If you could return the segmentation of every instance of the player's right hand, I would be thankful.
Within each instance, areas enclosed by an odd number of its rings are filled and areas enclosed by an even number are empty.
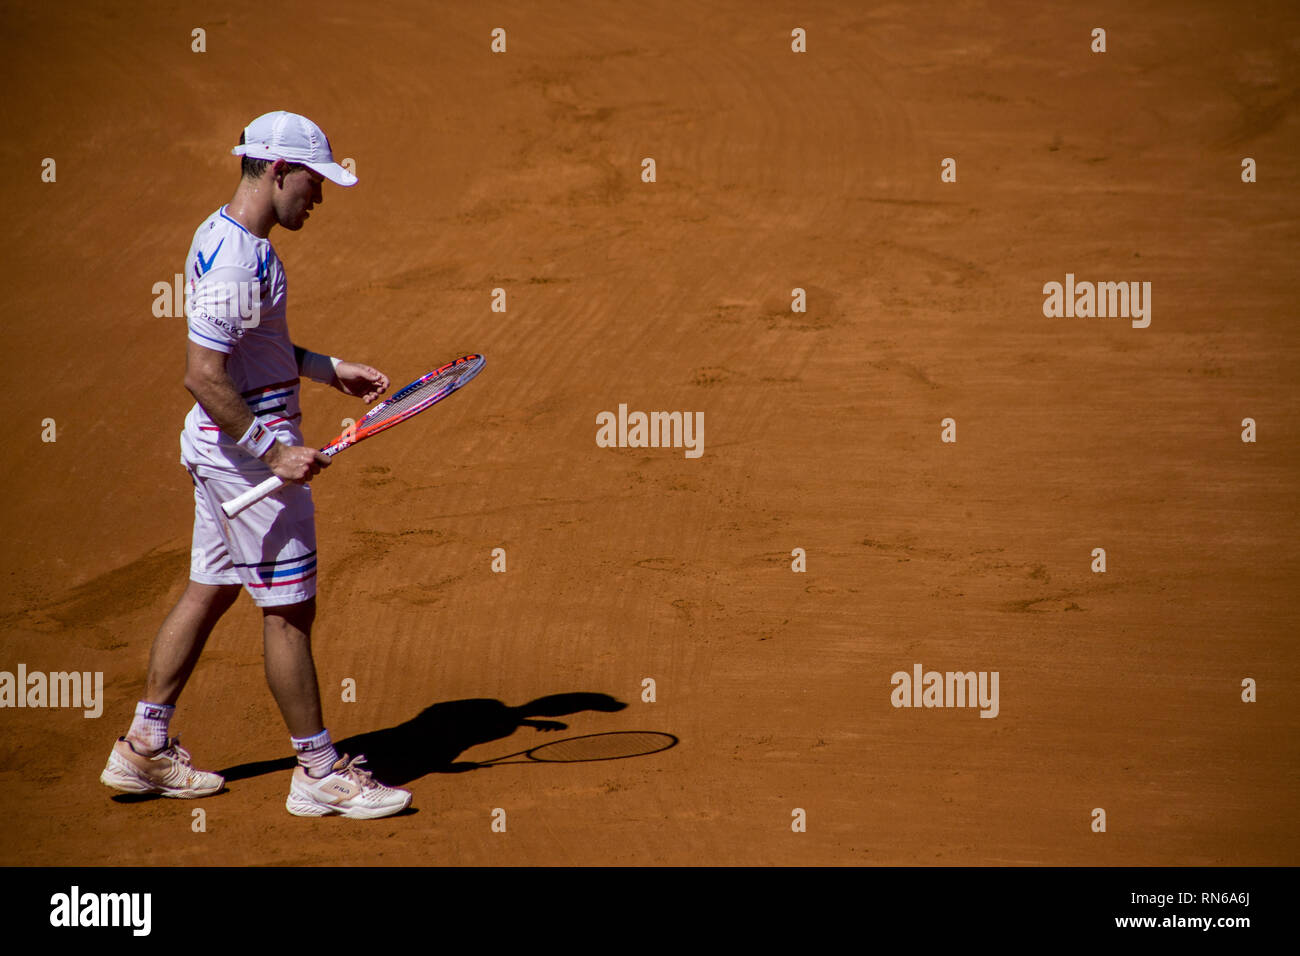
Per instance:
[[[277,441],[273,443],[262,459],[275,475],[287,482],[305,483],[330,464],[330,459],[316,449],[305,446],[290,446]]]

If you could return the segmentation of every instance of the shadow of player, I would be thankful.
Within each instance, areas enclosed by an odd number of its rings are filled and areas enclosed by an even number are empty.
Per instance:
[[[568,729],[564,722],[537,718],[560,717],[585,711],[618,712],[628,705],[606,694],[575,692],[545,696],[514,708],[494,699],[465,699],[432,704],[410,720],[393,727],[359,734],[334,742],[339,754],[365,754],[367,767],[381,783],[399,787],[429,773],[459,773],[480,768],[479,763],[455,761],[467,749],[486,742],[507,738],[521,728],[532,728],[540,732]],[[293,756],[278,759],[246,763],[219,771],[227,782],[245,779],[267,773],[291,770],[297,765]]]

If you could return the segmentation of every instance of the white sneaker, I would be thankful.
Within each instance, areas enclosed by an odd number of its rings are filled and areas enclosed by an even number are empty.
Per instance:
[[[350,759],[344,754],[334,765],[330,774],[322,778],[311,777],[301,765],[295,769],[286,806],[290,813],[297,816],[323,816],[336,814],[355,819],[370,819],[386,817],[399,812],[410,805],[413,796],[409,791],[385,786],[375,781],[370,771],[360,768],[366,757],[359,755]]]
[[[197,798],[211,795],[221,791],[224,781],[220,775],[195,769],[189,752],[180,746],[178,737],[170,740],[167,747],[152,756],[136,751],[124,736],[117,741],[100,779],[105,785],[128,793],[155,794],[173,798]]]

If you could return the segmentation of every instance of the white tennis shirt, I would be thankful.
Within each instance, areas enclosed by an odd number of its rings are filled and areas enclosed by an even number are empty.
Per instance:
[[[269,240],[255,236],[228,215],[225,205],[206,219],[197,229],[185,264],[188,341],[228,355],[227,370],[236,388],[255,414],[263,417],[278,439],[301,445],[299,393],[299,373],[287,324],[287,282],[285,271]],[[197,402],[187,414],[181,437],[182,462],[203,469],[267,473],[267,466],[249,455],[221,430]]]

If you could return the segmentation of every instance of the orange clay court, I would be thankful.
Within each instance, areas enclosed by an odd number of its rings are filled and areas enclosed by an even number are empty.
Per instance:
[[[0,865],[660,864],[1293,865],[1300,862],[1296,623],[1300,457],[1296,259],[1300,237],[1300,13],[1294,5],[949,3],[673,3],[531,5],[281,3],[273,19],[243,0],[212,16],[160,4],[12,5],[0,10],[6,313],[0,670],[103,672],[103,716],[63,707],[0,709]],[[303,232],[271,234],[290,280],[294,340],[383,369],[397,386],[468,351],[488,357],[483,375],[440,407],[343,455],[313,483],[321,559],[315,647],[327,723],[342,750],[359,745],[414,794],[414,812],[373,823],[295,819],[283,807],[293,753],[262,673],[260,616],[245,595],[217,628],[171,723],[202,768],[227,772],[227,791],[201,801],[117,799],[97,778],[141,691],[150,642],[188,576],[192,496],[177,450],[184,413],[185,319],[154,315],[154,283],[171,283],[198,224],[232,195],[240,165],[229,152],[250,119],[275,108],[308,114],[356,166],[357,188],[331,188]],[[598,447],[596,415],[619,408],[704,413],[703,449]],[[894,707],[892,675],[915,667],[1000,675],[997,717],[970,707]],[[658,731],[680,740],[662,753],[605,762],[481,764],[553,739],[616,731]],[[1044,315],[1045,283],[1150,282],[1149,320]],[[304,435],[319,446],[363,405],[305,382]]]

